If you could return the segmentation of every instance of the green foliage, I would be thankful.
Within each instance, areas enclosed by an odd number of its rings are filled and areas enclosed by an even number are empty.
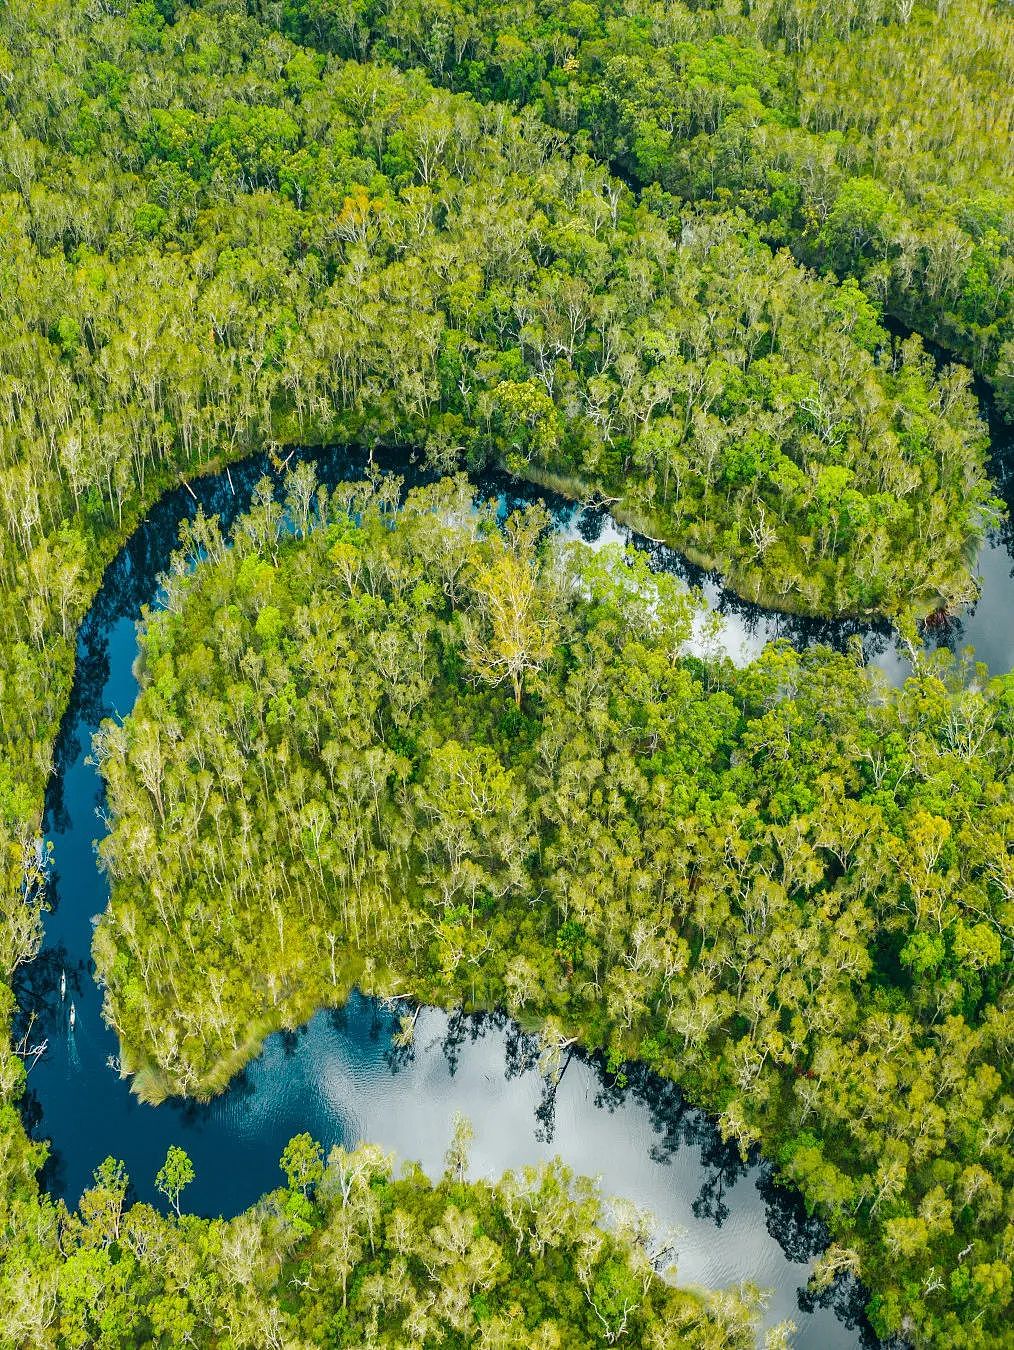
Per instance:
[[[182,1192],[194,1179],[195,1173],[190,1159],[184,1150],[173,1144],[168,1151],[166,1161],[157,1174],[155,1180],[156,1187],[168,1200],[179,1217],[180,1214],[180,1199]]]
[[[805,611],[894,612],[962,602],[971,592],[969,559],[990,512],[983,433],[963,370],[934,371],[918,342],[892,343],[878,320],[889,309],[962,354],[1011,397],[1014,347],[1010,332],[1009,46],[1003,8],[961,0],[932,11],[893,1],[816,7],[792,0],[720,8],[425,1],[423,5],[291,0],[280,6],[136,0],[115,7],[7,0],[0,13],[0,1022],[10,1022],[9,975],[38,949],[48,859],[40,834],[43,789],[72,676],[75,633],[107,561],[157,494],[184,476],[263,445],[334,439],[423,445],[437,465],[502,463],[518,473],[620,498],[619,513],[721,567],[741,593]],[[512,970],[459,959],[487,923],[507,951],[507,903],[560,823],[529,796],[547,699],[578,654],[539,611],[543,580],[505,623],[517,570],[489,551],[484,593],[443,554],[440,588],[426,574],[390,608],[353,575],[362,544],[351,528],[329,565],[350,591],[337,633],[382,634],[401,661],[393,685],[382,646],[365,656],[398,695],[365,704],[385,720],[367,778],[329,779],[324,751],[304,725],[308,682],[291,669],[293,597],[268,557],[218,606],[223,631],[253,656],[218,690],[219,636],[191,652],[185,678],[229,706],[241,763],[261,744],[311,746],[315,788],[283,804],[292,829],[277,851],[321,881],[336,864],[327,827],[338,787],[366,816],[349,864],[349,964],[328,997],[357,970],[372,911],[398,896],[416,922],[391,960],[417,962],[418,986],[480,1003],[530,992],[531,1007],[607,1030],[617,1062],[642,1043],[668,1072],[681,1034],[662,1031],[639,969],[618,964],[619,911],[603,937],[598,884],[529,912],[531,959]],[[993,910],[1010,883],[1007,855],[995,844],[998,768],[978,765],[981,745],[1010,732],[1009,695],[980,743],[979,692],[945,682],[883,731],[861,795],[903,854],[911,839],[975,906],[951,913],[952,890],[906,880],[873,928],[871,985],[892,1016],[911,1003],[919,1055],[956,1018],[973,1028],[971,1110],[992,1099],[987,1060],[1001,1042],[1007,931]],[[45,1149],[28,1141],[14,1108],[25,1070],[9,1045],[0,1050],[0,1298],[11,1343],[279,1342],[274,1256],[233,1322],[214,1324],[201,1300],[219,1268],[213,1228],[177,1227],[178,1286],[151,1254],[165,1235],[140,1207],[130,1240],[62,1237],[34,1179]],[[735,801],[748,854],[769,830],[817,813],[828,787],[802,771],[781,778],[753,754],[765,819],[755,823],[736,737],[744,694],[717,686],[705,712],[686,668],[672,696],[687,708],[687,742],[717,781],[666,796],[676,834],[683,813],[717,831]],[[1001,1325],[1006,1248],[998,1238],[928,1280],[878,1294],[881,1324],[944,1328]],[[574,688],[597,718],[631,717],[617,753],[635,757],[626,836],[601,856],[559,855],[595,878],[606,865],[633,886],[641,782],[683,765],[664,717],[625,703]],[[397,872],[379,901],[362,870],[364,851],[408,802],[433,836],[419,898]],[[995,1225],[998,1168],[963,1169],[954,1244],[977,1204]],[[756,1101],[726,1123],[745,1137],[778,1116],[774,1049],[757,1075]],[[955,799],[912,749],[912,726],[969,762]],[[441,754],[418,736],[430,688],[466,701],[476,724],[446,716]],[[362,1340],[353,1304],[367,1277],[327,1315],[302,1310],[318,1340]],[[687,1045],[685,1074],[724,1107],[743,1072],[720,1054],[713,1074]],[[114,1167],[98,1178],[86,1225],[116,1224],[123,1179]],[[147,694],[172,708],[183,695],[171,634]],[[510,1344],[509,1314],[485,1291],[468,1301],[492,1343]],[[288,1017],[320,997],[315,975],[267,991]],[[312,1244],[316,1183],[287,1197],[293,1231]],[[404,613],[434,625],[445,599],[462,627],[402,643]],[[607,613],[632,588],[589,565],[582,577]],[[182,784],[155,779],[151,808],[165,830]],[[234,969],[224,959],[204,994],[232,1010]],[[862,287],[819,278],[776,249],[786,241],[806,264],[855,273]],[[705,1041],[752,1022],[719,999]],[[604,1316],[623,1316],[623,1279],[602,1275]],[[946,1125],[966,1153],[997,1126]],[[567,785],[578,803],[611,730]],[[153,973],[145,970],[115,992],[138,1009]],[[588,156],[593,152],[648,188],[639,199]],[[932,1162],[908,1166],[920,1197],[953,1180],[922,1176]],[[608,676],[643,687],[640,651]],[[201,893],[185,923],[202,932],[212,899]],[[170,1057],[172,1078],[192,1056],[186,1029]],[[173,1157],[163,1177],[178,1199],[187,1168]],[[982,791],[983,835],[960,813]],[[518,116],[461,94],[529,103]],[[927,1223],[928,1252],[945,1240],[922,1213],[888,1215]],[[710,938],[702,927],[685,960],[706,961]],[[236,803],[216,791],[206,808],[219,821]],[[796,770],[801,724],[783,729]],[[915,1253],[920,1229],[900,1227],[899,1243]],[[515,699],[491,692],[504,670]],[[241,1219],[228,1260],[246,1248]],[[909,809],[917,780],[925,822]]]
[[[433,1185],[413,1166],[394,1176],[393,1160],[368,1144],[350,1152],[335,1146],[325,1160],[321,1146],[305,1134],[289,1143],[281,1161],[289,1181],[236,1220],[165,1217],[146,1204],[124,1205],[129,1182],[121,1163],[106,1159],[73,1213],[62,1204],[37,1208],[40,1238],[32,1243],[24,1228],[0,1256],[0,1346],[237,1346],[257,1350],[268,1345],[384,1347],[399,1350],[408,1344],[507,1348],[591,1347],[615,1343],[607,1329],[623,1327],[625,1343],[670,1350],[750,1350],[755,1342],[756,1290],[744,1288],[713,1295],[687,1292],[660,1278],[656,1260],[636,1223],[607,1233],[596,1188],[557,1165],[507,1175],[495,1183],[446,1179]]]
[[[535,512],[498,527],[489,511],[474,509],[464,480],[414,490],[399,509],[397,482],[340,486],[302,538],[287,537],[267,491],[226,549],[214,523],[199,518],[174,569],[167,610],[151,618],[142,639],[142,696],[124,724],[106,724],[97,745],[108,788],[113,830],[99,849],[113,880],[112,903],[96,929],[94,952],[126,1063],[147,1094],[215,1092],[275,1027],[297,1025],[317,1007],[342,1003],[351,983],[464,1007],[504,1005],[518,1018],[543,1022],[548,1053],[571,1034],[604,1051],[615,1072],[636,1055],[692,1089],[743,1149],[759,1140],[820,1214],[874,1293],[878,1326],[929,1343],[961,1317],[967,1346],[991,1346],[1001,1326],[1002,1280],[973,1325],[963,1322],[967,1285],[950,1272],[993,1262],[1008,1240],[1010,1069],[1012,684],[941,657],[921,657],[903,690],[891,691],[853,656],[772,646],[744,670],[686,655],[694,604],[672,579],[616,552],[554,547]],[[514,630],[527,659],[520,706],[473,636],[487,618],[492,577],[541,621]],[[631,1300],[626,1280],[605,1270],[593,1298],[603,1325],[614,1332]],[[268,644],[257,630],[269,595],[279,635]],[[451,1171],[464,1175],[465,1140],[455,1142]],[[235,1027],[256,1029],[237,1047]]]
[[[1014,195],[1011,188],[1012,52],[1009,7],[976,0],[930,5],[900,0],[814,5],[802,0],[765,0],[738,7],[718,3],[645,5],[637,0],[599,0],[566,10],[538,0],[405,0],[396,7],[293,0],[285,9],[284,30],[322,48],[361,58],[364,52],[426,70],[434,80],[485,99],[514,99],[534,107],[547,122],[581,139],[630,180],[721,211],[734,204],[748,212],[771,242],[789,245],[800,260],[859,280],[876,303],[952,350],[992,380],[1002,406],[1014,413]]]

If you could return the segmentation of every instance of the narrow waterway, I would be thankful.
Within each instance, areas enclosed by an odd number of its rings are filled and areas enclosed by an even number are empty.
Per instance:
[[[125,1161],[138,1198],[155,1203],[153,1180],[170,1144],[181,1144],[195,1161],[196,1181],[185,1196],[188,1209],[206,1215],[235,1214],[282,1181],[277,1160],[290,1136],[306,1129],[325,1145],[371,1140],[438,1174],[456,1110],[467,1114],[475,1127],[472,1173],[487,1176],[558,1154],[577,1171],[601,1177],[602,1191],[650,1208],[658,1223],[677,1228],[680,1279],[713,1287],[747,1279],[772,1291],[764,1324],[791,1316],[800,1328],[796,1344],[806,1350],[857,1346],[871,1340],[861,1319],[862,1291],[844,1285],[815,1307],[804,1291],[810,1260],[827,1239],[819,1224],[807,1219],[794,1196],[772,1185],[769,1169],[723,1145],[711,1120],[686,1106],[676,1089],[645,1073],[621,1087],[595,1063],[574,1056],[555,1089],[540,1076],[531,1043],[508,1021],[423,1011],[411,1053],[394,1050],[392,1013],[374,1001],[355,996],[341,1013],[321,1013],[295,1035],[273,1035],[259,1058],[209,1105],[174,1100],[155,1108],[139,1104],[117,1072],[116,1039],[104,1024],[90,960],[92,921],[107,905],[107,882],[96,866],[93,842],[102,832],[102,781],[89,759],[92,735],[104,717],[129,713],[135,698],[136,625],[144,606],[157,603],[158,576],[167,566],[182,520],[196,512],[196,500],[182,488],[162,500],[112,563],[80,632],[76,678],[48,797],[46,829],[55,853],[44,951],[20,976],[21,1009],[35,1015],[32,1041],[48,1040],[48,1050],[31,1072],[26,1108],[33,1136],[53,1141],[44,1183],[74,1204],[104,1156]],[[853,623],[825,624],[769,613],[741,602],[668,550],[652,546],[654,559],[700,587],[726,621],[723,643],[734,659],[744,660],[772,637],[840,646],[859,633],[868,658],[895,675],[904,667],[887,631]],[[937,636],[954,641],[974,640],[994,670],[1008,669],[1013,655],[1010,532],[989,543],[982,556],[986,586],[975,610]],[[494,476],[477,481],[477,491],[509,505],[539,498],[548,503],[559,531],[594,542],[630,536],[609,518]],[[194,485],[201,506],[229,521],[244,508],[267,463],[260,458]],[[330,483],[362,472],[362,462],[345,452],[314,454],[320,476]]]

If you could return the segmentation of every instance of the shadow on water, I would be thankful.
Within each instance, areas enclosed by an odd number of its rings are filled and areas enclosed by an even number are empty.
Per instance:
[[[327,1147],[369,1139],[439,1175],[455,1111],[462,1111],[474,1124],[473,1172],[489,1176],[558,1155],[577,1172],[600,1176],[604,1194],[622,1195],[681,1231],[680,1278],[713,1287],[747,1279],[772,1290],[766,1324],[791,1316],[800,1325],[796,1345],[830,1350],[874,1343],[861,1314],[863,1291],[843,1283],[816,1299],[804,1291],[810,1260],[826,1241],[826,1232],[754,1156],[744,1162],[708,1117],[688,1105],[676,1087],[635,1066],[620,1080],[596,1057],[572,1052],[552,1079],[540,1073],[538,1044],[503,1014],[468,1016],[421,1009],[411,1044],[398,1044],[399,1019],[391,1007],[355,994],[343,1009],[321,1012],[301,1029],[269,1037],[261,1054],[210,1104],[173,1099],[154,1109],[137,1101],[118,1072],[118,1043],[103,1021],[90,955],[91,921],[107,903],[106,881],[96,864],[93,841],[101,833],[102,781],[88,760],[92,736],[104,717],[128,713],[135,699],[136,622],[154,602],[182,522],[202,508],[229,526],[271,466],[260,456],[163,497],[110,565],[79,634],[76,674],[47,794],[45,826],[54,850],[45,946],[37,959],[18,974],[17,997],[34,1043],[48,1042],[47,1052],[32,1068],[22,1110],[31,1135],[53,1141],[42,1182],[51,1193],[75,1204],[99,1162],[110,1153],[124,1160],[138,1199],[159,1204],[152,1182],[170,1143],[181,1144],[192,1157],[198,1177],[184,1199],[197,1214],[235,1214],[282,1181],[277,1160],[290,1137],[306,1129]],[[496,499],[503,511],[538,499],[547,505],[561,534],[595,543],[628,540],[702,592],[726,621],[726,650],[742,660],[774,636],[802,645],[818,641],[840,648],[859,635],[869,658],[889,662],[893,650],[887,629],[818,622],[767,612],[744,602],[669,549],[632,535],[609,516],[490,473],[475,480],[478,495]],[[363,456],[335,450],[306,455],[329,486],[365,471]],[[380,465],[401,472],[410,487],[424,475],[393,455]],[[1004,554],[1002,595],[988,600],[994,614],[1009,598],[1010,552]]]

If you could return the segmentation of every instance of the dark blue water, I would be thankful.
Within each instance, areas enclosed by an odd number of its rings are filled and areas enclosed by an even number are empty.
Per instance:
[[[155,1108],[139,1104],[118,1072],[116,1039],[104,1024],[90,960],[92,921],[107,905],[107,883],[98,870],[92,841],[103,833],[101,780],[89,759],[91,736],[104,717],[128,713],[135,699],[136,623],[145,605],[153,604],[182,520],[196,513],[196,501],[182,488],[162,500],[112,563],[79,635],[76,676],[48,797],[46,829],[55,853],[43,952],[20,976],[19,997],[24,1014],[35,1013],[32,1041],[48,1040],[48,1050],[30,1073],[26,1110],[33,1136],[53,1141],[44,1179],[50,1191],[74,1204],[107,1154],[125,1161],[137,1198],[156,1203],[153,1179],[171,1143],[183,1145],[195,1164],[196,1180],[184,1197],[188,1208],[204,1215],[235,1214],[282,1181],[277,1159],[291,1135],[307,1129],[326,1146],[368,1139],[439,1173],[455,1111],[464,1111],[475,1127],[473,1174],[497,1176],[505,1169],[558,1154],[581,1172],[601,1176],[603,1191],[649,1208],[659,1223],[680,1228],[680,1278],[712,1287],[746,1279],[773,1290],[765,1324],[790,1316],[799,1324],[799,1347],[854,1347],[864,1339],[860,1291],[844,1285],[814,1308],[803,1291],[810,1261],[827,1237],[759,1163],[742,1164],[706,1116],[688,1108],[672,1085],[642,1074],[620,1091],[599,1066],[575,1056],[555,1090],[540,1076],[531,1044],[505,1019],[450,1017],[424,1009],[411,1053],[392,1045],[393,1013],[357,995],[340,1014],[322,1012],[297,1034],[272,1036],[260,1057],[209,1105],[173,1100]],[[841,645],[857,631],[871,660],[898,665],[889,633],[852,624],[829,625],[773,615],[739,601],[667,550],[654,549],[655,559],[703,588],[711,604],[728,618],[724,645],[740,660],[774,636]],[[581,511],[548,494],[524,492],[493,476],[477,484],[484,495],[498,495],[504,504],[540,498],[548,502],[560,531],[596,542],[626,535],[602,512]],[[225,474],[193,484],[200,503],[227,523],[248,505],[253,486],[268,466],[256,458]],[[995,541],[998,564],[980,603],[980,613],[1010,613],[1010,540]],[[362,472],[362,463],[342,451],[314,456],[320,476],[332,482]]]

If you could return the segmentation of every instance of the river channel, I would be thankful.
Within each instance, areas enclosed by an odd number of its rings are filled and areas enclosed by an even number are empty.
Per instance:
[[[601,1178],[602,1194],[636,1202],[679,1233],[679,1280],[714,1288],[747,1279],[771,1291],[763,1324],[793,1318],[800,1350],[831,1350],[875,1343],[862,1318],[863,1291],[843,1285],[816,1306],[805,1292],[808,1269],[827,1236],[757,1158],[744,1165],[705,1115],[687,1106],[673,1085],[637,1071],[619,1086],[596,1061],[574,1056],[556,1087],[542,1078],[531,1041],[506,1019],[422,1011],[411,1051],[394,1049],[392,1011],[358,995],[340,1012],[320,1013],[297,1033],[275,1035],[227,1091],[207,1105],[173,1099],[156,1108],[139,1103],[117,1071],[115,1036],[104,1024],[90,959],[92,923],[108,903],[107,881],[96,865],[93,841],[103,833],[101,780],[90,760],[91,737],[104,717],[127,715],[136,697],[137,624],[144,606],[158,603],[159,575],[167,567],[181,521],[201,506],[229,521],[248,505],[253,486],[270,467],[258,456],[235,468],[164,496],[111,564],[79,634],[75,684],[58,745],[47,805],[46,832],[53,845],[53,869],[43,951],[20,976],[20,1007],[37,1015],[31,1038],[49,1045],[30,1075],[25,1109],[32,1134],[53,1141],[43,1182],[73,1205],[105,1156],[124,1160],[138,1199],[156,1203],[153,1180],[170,1144],[183,1145],[195,1163],[196,1179],[183,1198],[191,1212],[233,1216],[283,1181],[277,1162],[289,1137],[306,1129],[326,1146],[371,1140],[438,1175],[457,1110],[474,1123],[472,1173],[487,1176],[558,1155],[577,1172]],[[851,623],[826,624],[766,612],[737,599],[670,550],[640,542],[663,565],[700,588],[725,620],[723,646],[740,662],[774,637],[842,646],[853,634],[861,636],[867,658],[897,679],[906,665],[887,630]],[[978,605],[934,635],[955,645],[972,642],[996,674],[1014,665],[1011,533],[1007,525],[984,545],[979,561],[985,584]],[[541,498],[550,507],[558,531],[594,543],[631,537],[608,516],[491,475],[476,481],[477,492],[510,505]],[[347,451],[313,453],[319,477],[330,483],[362,473],[362,461]],[[1011,466],[998,454],[994,468],[998,487],[1010,495]],[[69,1029],[69,1002],[74,1001],[77,1024]]]

